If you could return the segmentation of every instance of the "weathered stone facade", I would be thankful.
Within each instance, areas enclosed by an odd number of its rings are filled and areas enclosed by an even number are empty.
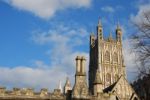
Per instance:
[[[97,37],[93,34],[91,34],[90,39],[90,52],[89,71],[88,75],[89,79],[89,83],[87,85],[87,77],[85,65],[86,59],[82,56],[77,56],[76,59],[76,66],[75,83],[73,87],[74,88],[72,88],[68,78],[64,87],[64,92],[62,93],[61,89],[55,89],[53,93],[49,93],[47,89],[43,89],[38,93],[34,92],[34,90],[30,88],[28,89],[23,89],[15,88],[11,91],[6,90],[6,88],[2,87],[0,89],[0,100],[139,100],[139,99],[135,92],[130,85],[126,79],[126,73],[123,56],[122,49],[122,32],[121,28],[118,24],[116,30],[116,39],[113,39],[111,32],[109,38],[104,40],[103,35],[103,28],[101,23],[99,20],[97,28]]]
[[[122,50],[122,31],[119,25],[117,25],[116,32],[116,39],[113,39],[112,36],[111,32],[110,35],[107,40],[103,38],[103,30],[101,22],[99,21],[97,28],[97,37],[96,37],[92,34],[90,37],[90,56],[89,73],[89,88],[91,93],[94,94],[94,85],[93,83],[96,76],[96,71],[99,70],[99,75],[102,81],[102,89],[104,89],[115,83],[121,76],[124,77],[126,77],[126,74],[124,62]]]

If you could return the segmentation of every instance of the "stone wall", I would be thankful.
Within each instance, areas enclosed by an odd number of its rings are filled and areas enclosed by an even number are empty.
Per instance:
[[[65,95],[62,94],[60,90],[61,89],[55,89],[53,93],[48,92],[48,90],[44,88],[43,90],[42,88],[40,92],[35,92],[34,89],[30,88],[26,88],[22,89],[18,88],[13,88],[13,90],[6,90],[6,89],[5,87],[1,87],[0,90],[0,100],[66,100],[66,99]]]

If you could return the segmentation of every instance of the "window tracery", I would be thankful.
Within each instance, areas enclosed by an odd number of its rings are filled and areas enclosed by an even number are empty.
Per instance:
[[[116,64],[118,61],[118,56],[116,52],[115,52],[113,56],[113,60]]]
[[[106,81],[108,87],[111,83],[111,76],[108,72],[106,75]]]
[[[105,53],[105,61],[108,62],[110,61],[110,54],[107,50]]]

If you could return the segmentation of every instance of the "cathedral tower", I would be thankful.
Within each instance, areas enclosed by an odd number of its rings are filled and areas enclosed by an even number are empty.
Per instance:
[[[92,94],[94,94],[94,82],[97,76],[96,74],[99,73],[100,76],[99,77],[103,84],[102,87],[103,89],[106,88],[118,80],[120,76],[122,76],[126,77],[124,62],[123,58],[122,47],[122,32],[121,28],[118,23],[116,30],[116,39],[113,39],[112,34],[111,32],[108,39],[104,39],[103,34],[102,24],[99,19],[99,21],[97,27],[97,36],[93,36],[95,35],[93,33],[90,37],[90,53],[89,70],[89,89]],[[99,72],[96,71],[99,69]]]

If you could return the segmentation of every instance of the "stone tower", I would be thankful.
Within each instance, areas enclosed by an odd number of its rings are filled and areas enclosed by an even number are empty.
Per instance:
[[[72,98],[75,99],[87,99],[89,94],[88,89],[86,78],[85,63],[86,60],[85,57],[81,56],[83,57],[77,56],[76,59],[76,71],[75,78],[75,82],[72,92]]]
[[[95,74],[99,73],[100,75],[99,80],[101,80],[103,84],[102,85],[103,90],[105,88],[106,88],[118,80],[120,76],[122,76],[126,77],[126,73],[124,63],[122,49],[122,32],[121,28],[118,23],[116,30],[116,39],[113,39],[111,32],[110,35],[107,39],[104,39],[103,34],[103,28],[100,20],[98,21],[97,30],[97,36],[96,36],[92,33],[90,37],[90,53],[89,70],[89,89],[92,94],[94,94],[94,84],[95,78],[98,76]],[[99,70],[99,72],[96,71]]]

